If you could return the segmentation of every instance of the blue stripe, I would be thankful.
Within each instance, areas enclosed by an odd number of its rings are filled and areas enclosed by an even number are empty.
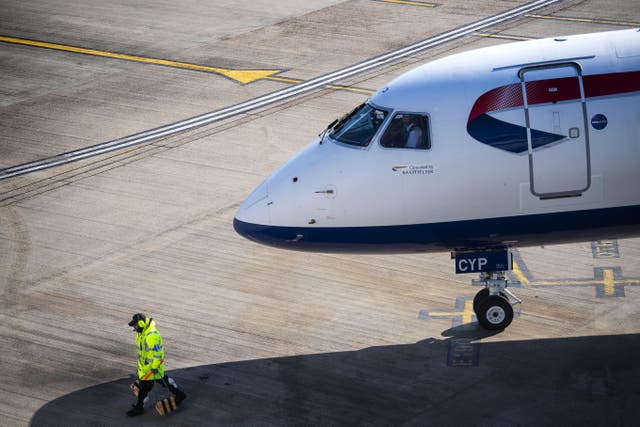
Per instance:
[[[467,132],[475,139],[490,146],[515,153],[521,153],[528,150],[527,136],[525,127],[502,121],[495,118],[487,114],[481,114],[469,122],[467,126]],[[532,146],[534,149],[554,142],[562,139],[566,136],[546,132],[534,129],[531,129]]]
[[[285,227],[250,224],[234,218],[234,229],[243,236],[260,243],[285,249],[320,252],[352,253],[394,253],[446,251],[465,248],[488,248],[502,246],[507,242],[518,241],[514,246],[529,246],[632,237],[640,237],[640,206],[626,207],[485,219],[397,226],[323,228],[319,227]]]

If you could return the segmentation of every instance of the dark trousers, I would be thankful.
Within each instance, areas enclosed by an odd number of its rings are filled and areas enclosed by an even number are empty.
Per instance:
[[[150,380],[139,380],[139,389],[138,400],[136,406],[139,407],[143,407],[144,400],[157,382],[163,387],[167,386],[170,392],[177,396],[183,393],[179,388],[173,386],[169,380],[169,377],[165,374],[164,379]]]

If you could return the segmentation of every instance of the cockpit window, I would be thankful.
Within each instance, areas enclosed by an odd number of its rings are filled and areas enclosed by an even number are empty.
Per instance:
[[[389,148],[399,148],[426,149],[430,148],[430,144],[428,122],[428,117],[424,115],[408,113],[399,113],[394,116],[381,139],[381,146]]]
[[[368,145],[373,137],[376,133],[387,115],[386,111],[376,108],[371,105],[365,103],[358,107],[338,122],[330,135],[331,138],[346,144],[354,145],[363,147]]]

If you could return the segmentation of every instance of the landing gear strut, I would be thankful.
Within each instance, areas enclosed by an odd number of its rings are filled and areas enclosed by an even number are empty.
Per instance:
[[[513,305],[523,302],[507,289],[508,281],[505,277],[505,271],[499,272],[480,272],[480,280],[472,280],[473,285],[482,285],[486,286],[475,295],[473,302],[473,308],[479,323],[484,328],[490,330],[501,330],[509,326],[512,321],[514,316]]]
[[[481,252],[455,252],[451,255],[456,261],[456,274],[480,272],[480,279],[472,281],[473,285],[485,286],[475,296],[473,302],[473,308],[479,323],[484,328],[490,330],[501,330],[509,326],[513,319],[514,315],[513,305],[523,302],[507,289],[508,283],[506,272],[512,269],[512,255],[509,248],[504,247]]]

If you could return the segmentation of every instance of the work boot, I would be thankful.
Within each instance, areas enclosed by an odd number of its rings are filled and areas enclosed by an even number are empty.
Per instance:
[[[176,405],[179,405],[182,401],[186,399],[186,393],[180,390],[175,394],[175,399]]]
[[[141,415],[144,413],[144,409],[143,407],[139,407],[135,405],[132,406],[134,407],[125,414],[130,417],[134,417],[140,415]]]

